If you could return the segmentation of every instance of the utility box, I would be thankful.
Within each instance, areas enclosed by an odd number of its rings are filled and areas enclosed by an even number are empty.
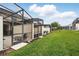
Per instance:
[[[0,51],[3,50],[3,18],[4,17],[0,16]]]

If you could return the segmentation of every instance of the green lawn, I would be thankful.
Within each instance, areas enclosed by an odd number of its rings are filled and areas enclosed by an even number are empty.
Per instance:
[[[60,31],[56,31],[52,32],[49,34],[45,36],[41,39],[36,40],[24,47],[16,51],[12,51],[9,55],[22,56],[22,55],[25,56],[25,55],[28,56],[65,56],[63,55],[67,56],[78,55],[79,57],[79,31],[74,31],[62,30]]]

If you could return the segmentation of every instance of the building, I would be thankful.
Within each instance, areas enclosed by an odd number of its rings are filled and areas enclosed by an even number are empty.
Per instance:
[[[9,48],[11,48],[11,46],[13,46],[22,42],[30,42],[37,38],[38,38],[43,35],[45,35],[49,33],[50,33],[51,29],[50,25],[46,24],[44,24],[44,21],[42,19],[38,18],[32,18],[32,16],[27,13],[23,8],[16,4],[12,4],[19,8],[19,10],[14,11],[10,9],[5,6],[0,4],[1,8],[0,6],[0,51],[5,50]]]
[[[13,4],[16,6],[20,8],[20,10],[16,11],[16,12],[12,10],[11,10],[6,7],[2,5],[0,5],[0,6],[4,8],[0,8],[0,26],[4,29],[0,29],[1,30],[1,34],[0,32],[1,35],[0,40],[0,51],[4,49],[10,48],[12,46],[19,43],[24,42],[29,42],[33,40],[33,34],[32,36],[33,32],[32,34],[33,27],[32,29],[33,25],[32,17],[25,11],[25,10],[18,5],[17,4]],[[29,17],[24,16],[24,14],[27,14]],[[2,34],[3,32],[3,36]]]
[[[70,23],[68,26],[63,26],[62,29],[71,30],[79,30],[79,18],[75,18],[77,19],[73,21],[71,25]]]
[[[73,21],[72,25],[72,29],[75,30],[79,30],[79,18],[75,18],[77,19]]]
[[[44,24],[44,21],[42,19],[38,18],[33,18],[32,21],[33,19],[34,27],[34,38],[39,38],[37,37],[42,36],[42,26],[40,25]]]
[[[72,24],[67,25],[69,26],[62,26],[62,29],[67,30],[72,30]]]
[[[51,25],[47,24],[43,24],[42,27],[42,35],[45,35],[51,32]]]

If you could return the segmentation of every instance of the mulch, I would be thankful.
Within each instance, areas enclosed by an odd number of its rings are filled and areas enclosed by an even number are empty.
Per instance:
[[[0,56],[8,56],[8,52],[9,53],[15,49],[10,48],[2,51],[0,51]]]

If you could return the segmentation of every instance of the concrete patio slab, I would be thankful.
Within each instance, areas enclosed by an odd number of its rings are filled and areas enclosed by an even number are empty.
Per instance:
[[[12,46],[11,48],[15,50],[17,50],[23,47],[29,43],[25,43],[23,42]]]

